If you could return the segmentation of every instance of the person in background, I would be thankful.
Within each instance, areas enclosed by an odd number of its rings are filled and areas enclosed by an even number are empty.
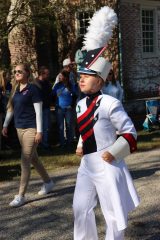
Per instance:
[[[4,95],[6,90],[5,76],[5,71],[4,70],[0,70],[0,86],[2,94]]]
[[[86,97],[79,101],[76,108],[77,112],[77,119],[80,136],[76,151],[77,155],[82,157],[80,166],[78,172],[73,201],[74,221],[74,240],[90,239],[97,240],[98,238],[95,218],[94,209],[97,204],[98,199],[104,216],[106,229],[106,240],[124,240],[124,230],[127,226],[128,213],[134,209],[139,205],[139,199],[129,172],[127,167],[123,159],[128,155],[136,150],[136,140],[137,136],[136,131],[132,122],[125,111],[120,101],[108,95],[102,94],[101,90],[108,74],[111,68],[111,64],[104,58],[97,54],[102,50],[94,50],[88,51],[86,59],[79,70],[80,76],[79,84],[81,91],[85,93]],[[117,132],[120,134],[117,139]],[[95,56],[93,60],[93,55]]]
[[[111,96],[116,98],[117,99],[122,102],[123,98],[123,90],[121,86],[120,85],[119,81],[116,80],[114,74],[113,70],[111,69],[108,75],[105,83],[102,89],[103,94],[107,94]]]
[[[5,110],[8,102],[8,101],[12,88],[11,79],[11,75],[10,71],[6,70],[4,74],[5,86],[5,101],[4,99],[5,108]]]
[[[77,85],[77,77],[76,72],[74,67],[74,63],[72,63],[70,58],[66,58],[65,60],[64,58],[62,65],[63,65],[63,69],[61,70],[64,70],[68,72],[69,72],[69,80],[73,86],[74,84]],[[61,74],[60,72],[57,76],[52,88],[54,88],[55,84],[59,82],[61,80],[58,78],[61,78]]]
[[[81,36],[77,38],[72,48],[71,52],[71,56],[72,62],[74,58],[74,60],[76,64],[76,70],[78,71],[80,69],[81,65],[85,58],[87,51],[84,49],[83,44],[84,38],[85,37]],[[77,86],[78,92],[78,96],[77,101],[85,97],[85,94],[81,92],[79,88]],[[77,81],[79,81],[80,76],[78,72],[77,73]]]
[[[65,70],[62,70],[60,74],[59,82],[55,85],[52,91],[53,98],[55,99],[55,106],[57,122],[59,130],[59,135],[60,147],[64,147],[66,143],[69,148],[70,146],[70,145],[73,140],[73,133],[74,117],[73,119],[74,106],[76,91],[75,85],[72,84],[69,79],[69,72]],[[67,141],[65,141],[64,123],[66,126],[66,135]]]
[[[16,129],[21,147],[21,176],[19,192],[12,201],[8,204],[12,207],[18,207],[23,205],[26,201],[25,196],[30,177],[30,165],[32,164],[43,179],[44,183],[41,189],[38,193],[40,195],[44,195],[50,192],[54,185],[53,181],[52,181],[41,162],[39,161],[37,153],[37,145],[41,142],[42,138],[42,100],[40,90],[37,86],[37,82],[32,77],[31,69],[28,64],[18,64],[14,70],[14,81],[13,81],[11,94],[7,106],[7,112],[3,126],[2,133],[6,138],[8,134],[8,126],[11,120],[13,115]]]
[[[52,86],[50,82],[50,73],[49,69],[45,66],[41,66],[38,71],[38,76],[37,80],[41,87],[42,96],[43,106],[42,104],[43,126],[43,135],[41,145],[42,148],[46,149],[50,149],[49,140],[50,119],[51,118],[50,113],[51,100]]]
[[[2,148],[2,134],[1,136],[2,128],[2,124],[3,110],[2,99],[3,95],[2,94],[2,90],[0,86],[0,151]]]
[[[1,134],[2,130],[2,121],[4,112],[3,99],[4,95],[3,92],[4,94],[4,89],[5,85],[4,82],[3,71],[0,71],[0,151],[2,147],[2,138]]]
[[[2,130],[2,124],[4,116],[6,111],[6,107],[8,99],[9,94],[11,90],[11,84],[9,80],[10,80],[10,78],[9,71],[5,70],[1,70],[0,73],[0,150],[2,147],[2,138],[1,134]]]
[[[12,88],[11,79],[11,75],[9,70],[5,69],[0,71],[0,90],[1,98],[0,102],[1,108],[1,118],[2,123],[1,124],[3,123],[6,111],[6,108],[10,94]],[[10,149],[11,147],[9,142],[8,139],[4,138],[1,138],[1,148]],[[13,124],[11,124],[10,127],[13,131]],[[0,133],[2,132],[2,128],[1,127]]]
[[[77,38],[77,40],[75,44],[75,54],[74,58],[75,62],[77,65],[77,71],[78,71],[81,65],[85,58],[86,54],[86,50],[83,49],[83,36],[79,36],[81,37]]]
[[[69,72],[69,81],[71,85],[72,86],[73,86],[75,90],[77,95],[75,96],[76,95],[72,96],[77,99],[77,98],[79,95],[79,90],[77,80],[77,71],[76,67],[75,62],[72,62],[70,57],[69,57],[63,60],[63,67],[62,71],[65,70],[63,71]],[[73,127],[73,134],[75,140],[77,137],[76,120],[76,116],[75,107],[73,107],[73,124],[72,129]],[[57,83],[61,81],[62,73],[61,75],[61,71],[57,76],[56,80],[52,88],[53,89],[56,84]],[[65,127],[64,130],[64,136],[66,132],[66,131]],[[66,125],[66,123],[64,123],[64,128]]]

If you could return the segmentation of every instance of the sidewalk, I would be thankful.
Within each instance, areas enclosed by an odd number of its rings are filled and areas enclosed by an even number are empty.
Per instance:
[[[51,175],[56,183],[56,185],[52,193],[43,197],[38,196],[37,193],[41,185],[40,178],[31,178],[30,184],[26,195],[28,202],[22,207],[14,209],[9,207],[8,204],[12,199],[18,189],[19,184],[19,180],[0,182],[0,240],[73,240],[73,225],[72,202],[73,195],[76,177],[77,168],[76,167],[68,169],[61,169],[55,173],[50,172]],[[126,235],[125,240],[160,240],[160,161],[160,149],[147,152],[133,154],[126,158],[127,163],[134,179],[137,190],[141,198],[141,203],[137,210],[130,214],[129,219],[129,225],[126,231]],[[104,226],[104,221],[101,213],[99,207],[97,207],[96,212],[98,229],[99,231],[99,240],[104,240],[104,235],[105,231]]]

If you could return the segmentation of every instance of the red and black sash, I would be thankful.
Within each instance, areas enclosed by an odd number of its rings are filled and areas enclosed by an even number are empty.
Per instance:
[[[92,153],[97,151],[97,146],[95,137],[94,132],[94,128],[93,128],[99,117],[99,116],[98,112],[96,116],[94,114],[100,105],[101,99],[103,98],[101,98],[97,101],[99,95],[93,99],[88,107],[88,109],[80,116],[79,116],[77,120],[79,131],[83,140],[83,150],[84,154]]]

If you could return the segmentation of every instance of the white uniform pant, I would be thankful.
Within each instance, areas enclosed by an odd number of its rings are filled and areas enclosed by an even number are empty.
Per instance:
[[[109,200],[110,198],[105,188],[102,187],[101,181],[97,180],[93,181],[90,177],[83,173],[79,172],[77,178],[76,186],[75,190],[73,203],[74,219],[74,240],[97,240],[98,238],[96,224],[95,219],[94,208],[97,204],[97,194],[99,199],[100,204],[106,223],[106,235],[105,240],[124,240],[124,230],[118,231],[115,217],[112,213],[112,205]]]

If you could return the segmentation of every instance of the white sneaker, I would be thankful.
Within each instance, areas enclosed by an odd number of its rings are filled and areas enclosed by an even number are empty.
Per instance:
[[[25,197],[17,195],[16,194],[13,200],[13,202],[12,200],[9,204],[9,206],[14,207],[19,207],[23,205],[24,205],[25,201]]]
[[[45,195],[49,193],[50,191],[51,193],[52,188],[53,190],[54,184],[52,180],[48,183],[44,183],[42,187],[41,188],[41,189],[38,193],[38,195]]]

